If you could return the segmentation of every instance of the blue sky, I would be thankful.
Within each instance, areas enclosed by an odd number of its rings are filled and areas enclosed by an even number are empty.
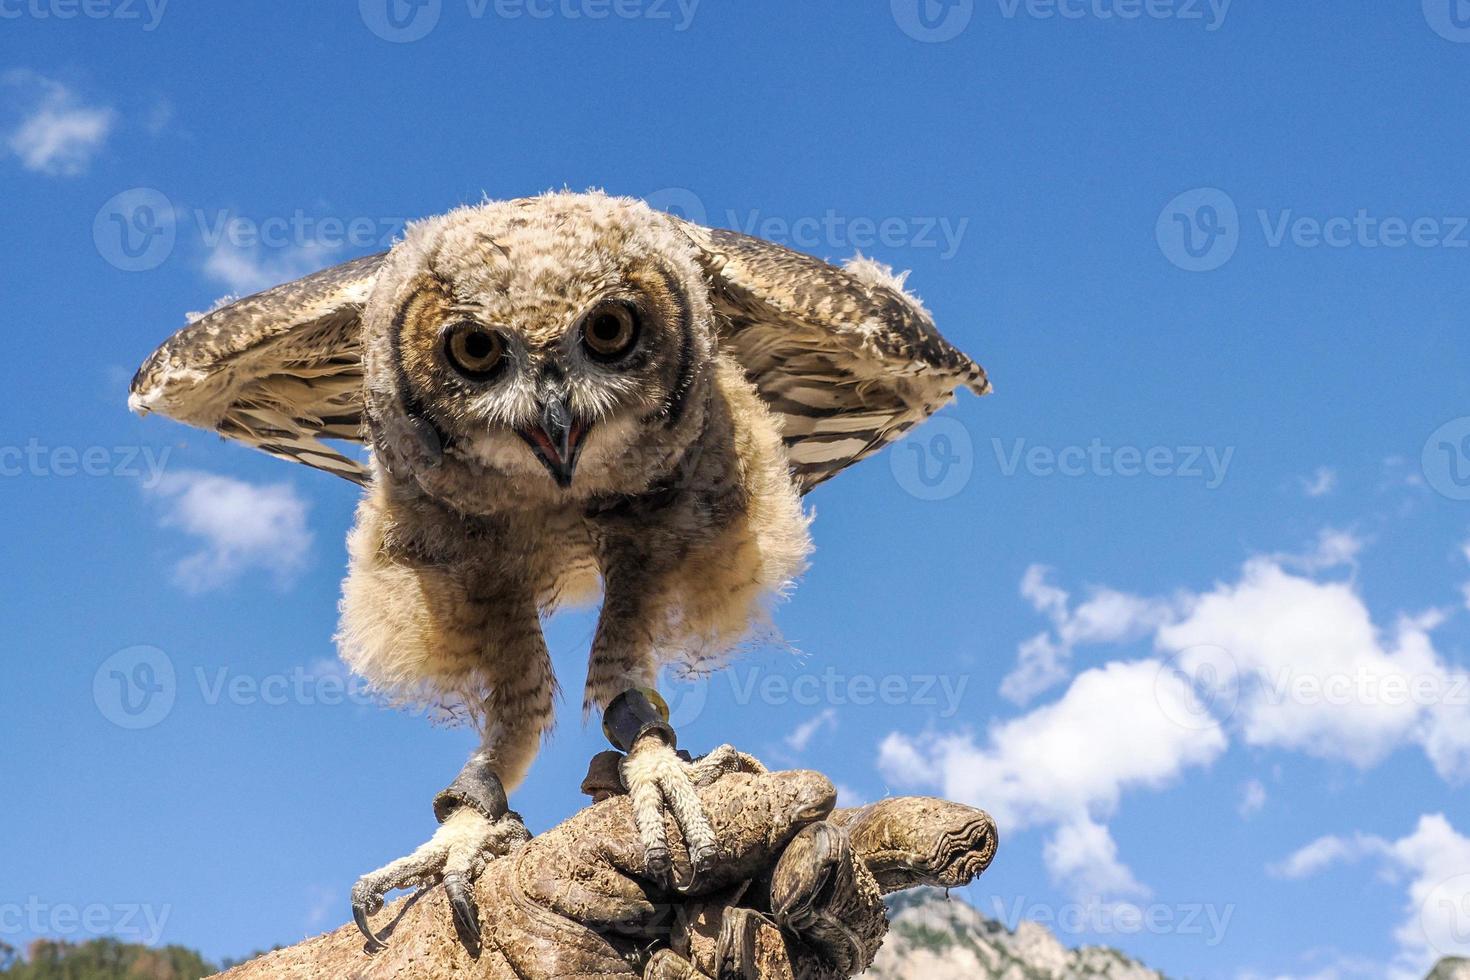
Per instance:
[[[1417,977],[1439,953],[1470,952],[1470,331],[1469,11],[1461,0],[1395,4],[1092,0],[850,3],[704,0],[443,0],[388,16],[383,3],[217,5],[0,0],[0,234],[12,355],[0,363],[7,403],[0,445],[7,556],[0,768],[0,940],[113,933],[234,956],[337,926],[354,877],[418,844],[432,829],[429,799],[460,767],[473,737],[345,695],[331,640],[354,488],[124,407],[127,378],[187,312],[380,247],[406,220],[488,197],[600,186],[837,259],[860,251],[907,270],[944,332],[991,371],[996,395],[962,399],[914,437],[814,492],[816,559],[778,621],[803,658],[765,653],[704,684],[671,687],[686,746],[734,742],[771,763],[824,769],[853,801],[899,792],[939,792],[992,808],[1003,824],[1000,858],[964,896],[992,915],[1046,919],[1067,942],[1116,944],[1176,977]],[[568,697],[557,733],[514,803],[539,830],[573,810],[586,759],[604,745]],[[592,614],[556,619],[548,635],[566,689],[580,689]]]

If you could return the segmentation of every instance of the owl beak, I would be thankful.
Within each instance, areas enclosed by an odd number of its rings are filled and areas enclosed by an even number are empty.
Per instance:
[[[565,399],[551,398],[543,406],[540,425],[518,431],[561,488],[566,488],[571,485],[584,437],[588,429],[588,424],[573,420],[570,409]]]

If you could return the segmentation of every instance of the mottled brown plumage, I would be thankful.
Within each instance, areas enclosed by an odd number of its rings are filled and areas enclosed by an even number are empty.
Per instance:
[[[865,259],[842,269],[745,236],[699,228],[631,200],[596,194],[552,194],[462,209],[415,224],[388,254],[360,259],[232,304],[201,318],[165,343],[137,372],[131,402],[367,485],[349,543],[339,642],[345,661],[387,697],[474,721],[482,743],[440,809],[445,824],[424,848],[360,881],[354,895],[364,922],[388,889],[441,878],[473,880],[488,859],[524,835],[502,792],[522,780],[552,719],[556,686],[539,619],[562,604],[603,595],[583,700],[587,710],[603,707],[625,690],[652,688],[666,662],[708,669],[759,632],[767,604],[800,574],[810,547],[800,494],[894,439],[942,405],[959,385],[985,393],[985,373],[941,338],[923,308],[888,270]],[[687,831],[699,822],[691,775],[664,733],[631,753],[640,763],[626,770],[651,842],[659,806],[672,807]],[[367,463],[334,450],[321,439],[368,442]]]

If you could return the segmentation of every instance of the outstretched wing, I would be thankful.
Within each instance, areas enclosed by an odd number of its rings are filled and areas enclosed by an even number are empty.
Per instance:
[[[158,412],[179,421],[214,430],[276,456],[308,465],[362,484],[368,478],[365,467],[320,441],[325,438],[364,442],[361,316],[383,254],[358,259],[240,300],[196,320],[170,338],[143,363],[132,381],[129,406],[140,413]]]
[[[712,302],[721,319],[721,341],[737,357],[769,406],[784,418],[786,446],[803,492],[881,449],[946,404],[961,385],[982,396],[991,390],[983,369],[941,337],[921,302],[903,289],[903,279],[872,259],[854,259],[843,269],[763,240],[678,221],[701,253],[701,262],[711,278]]]

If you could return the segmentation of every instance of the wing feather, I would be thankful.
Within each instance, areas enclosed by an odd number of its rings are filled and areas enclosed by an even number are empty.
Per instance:
[[[367,481],[367,468],[320,440],[365,441],[363,392],[361,315],[382,258],[381,254],[358,259],[237,301],[199,318],[168,339],[144,363],[133,379],[129,405],[141,413],[158,412],[185,423],[216,431],[278,457],[319,469],[358,483]]]
[[[884,447],[947,403],[960,386],[982,395],[991,389],[984,370],[940,336],[923,304],[904,290],[902,279],[877,263],[861,258],[842,268],[758,239],[671,219],[691,238],[708,275],[723,346],[738,359],[772,410],[782,417],[792,468],[804,492]],[[133,382],[130,406],[141,412],[157,411],[184,422],[211,429],[272,454],[362,483],[367,469],[321,440],[364,441],[361,314],[383,256],[356,260],[239,301],[200,318],[165,342],[141,367]]]
[[[959,386],[984,396],[991,390],[984,369],[941,337],[923,304],[904,290],[902,278],[872,260],[856,259],[843,269],[765,241],[729,231],[707,228],[674,219],[695,244],[711,280],[713,304],[720,319],[721,341],[741,363],[769,406],[784,419],[786,447],[803,492],[876,452],[949,402]]]

